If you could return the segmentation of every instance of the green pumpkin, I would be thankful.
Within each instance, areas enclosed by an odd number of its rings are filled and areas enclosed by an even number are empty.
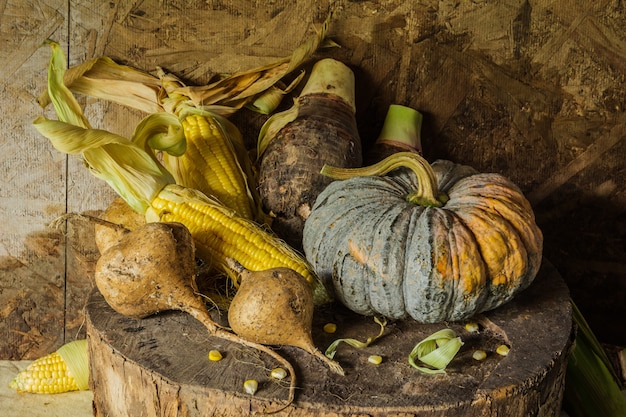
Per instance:
[[[319,195],[304,228],[303,246],[307,259],[327,286],[333,288],[337,299],[354,312],[365,315],[380,315],[391,318],[410,317],[425,324],[461,320],[502,305],[531,284],[539,269],[542,257],[543,236],[536,224],[532,208],[517,186],[500,174],[480,173],[470,167],[441,160],[429,165],[420,156],[425,173],[405,168],[394,168],[387,176],[359,176],[333,182]]]

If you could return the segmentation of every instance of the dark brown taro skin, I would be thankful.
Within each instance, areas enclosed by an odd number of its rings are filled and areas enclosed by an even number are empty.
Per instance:
[[[272,216],[272,230],[285,241],[297,249],[301,249],[304,223],[318,195],[333,180],[319,173],[324,163],[332,166],[350,168],[362,166],[362,146],[357,128],[354,110],[349,104],[333,94],[320,93],[300,97],[298,118],[283,127],[271,141],[261,157],[259,168],[259,192],[264,211]]]

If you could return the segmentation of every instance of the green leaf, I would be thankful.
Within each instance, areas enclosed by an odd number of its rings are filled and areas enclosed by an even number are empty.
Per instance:
[[[52,50],[52,55],[49,63],[48,78],[48,93],[58,116],[59,120],[78,126],[89,129],[90,125],[85,117],[79,104],[71,92],[64,84],[64,75],[67,68],[66,58],[59,44],[53,41],[47,41]]]
[[[445,373],[445,369],[450,362],[456,355],[463,344],[461,340],[452,329],[443,329],[432,334],[421,341],[413,348],[408,357],[408,361],[411,366],[425,373],[434,374],[441,373]],[[430,367],[419,366],[416,362],[417,360]]]
[[[617,381],[615,372],[604,351],[581,313],[572,300],[573,317],[578,329],[574,345],[568,359],[565,384],[563,407],[570,417],[621,417],[626,416],[626,400]]]
[[[178,118],[172,114],[160,112],[152,114],[143,118],[137,126],[133,135],[132,141],[140,147],[149,152],[153,149],[164,151],[173,156],[182,156],[186,150],[186,141],[183,127]]]
[[[381,322],[380,318],[374,317],[375,322],[380,325],[380,332],[375,336],[369,338],[364,342],[355,339],[347,338],[337,339],[329,346],[325,352],[325,356],[332,360],[335,356],[338,345],[343,342],[353,347],[358,348],[364,348],[368,346],[373,342],[382,336],[384,332],[386,324],[386,319],[383,318]]]
[[[44,136],[49,139],[56,149],[67,154],[82,155],[85,162],[93,175],[104,180],[138,212],[144,213],[152,200],[165,185],[176,182],[170,173],[153,159],[152,155],[129,140],[125,138],[103,130],[83,128],[59,121],[39,117],[33,123],[35,128]]]

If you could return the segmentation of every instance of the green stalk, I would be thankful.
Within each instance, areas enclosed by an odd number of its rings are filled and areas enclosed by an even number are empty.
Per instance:
[[[355,95],[355,82],[354,75],[350,68],[341,62],[330,58],[325,58],[315,63],[310,76],[301,92],[300,97],[311,95],[326,94],[332,95],[340,98],[350,106],[353,112],[356,112]]]
[[[421,132],[423,117],[421,113],[412,108],[395,104],[389,106],[383,126],[375,144],[380,145],[386,145],[403,150],[416,152],[422,155]]]

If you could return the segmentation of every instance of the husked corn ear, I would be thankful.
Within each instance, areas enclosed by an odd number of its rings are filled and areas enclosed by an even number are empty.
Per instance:
[[[88,389],[89,370],[88,365],[87,340],[83,339],[67,343],[55,352],[42,357],[33,362],[23,370],[9,383],[9,387],[15,389],[19,392],[42,393],[51,394]]]
[[[87,359],[86,340],[78,340],[65,345],[58,350],[35,360],[23,370],[9,383],[9,387],[20,392],[52,394],[87,389],[88,377]]]
[[[58,353],[54,352],[36,360],[20,373],[11,381],[9,386],[20,392],[41,393],[52,394],[79,390],[75,380],[68,370],[66,364]]]
[[[311,284],[316,302],[321,303],[329,301],[329,296],[306,259],[269,231],[252,221],[243,218],[219,202],[192,189],[170,184],[163,189],[151,202],[151,206],[146,213],[146,220],[151,221],[178,222],[184,224],[193,236],[198,255],[213,266],[236,278],[226,262],[227,257],[235,259],[243,266],[252,271],[259,271],[279,267],[289,268],[299,273]]]
[[[237,153],[237,147],[242,145],[237,128],[224,118],[207,114],[192,114],[181,119],[187,143],[187,148],[184,155],[177,157],[164,153],[164,163],[176,179],[177,183],[186,187],[197,189],[207,195],[213,196],[244,218],[254,219],[256,214],[256,203],[251,192],[248,175],[244,169],[245,162],[240,159],[248,158],[247,154]]]

